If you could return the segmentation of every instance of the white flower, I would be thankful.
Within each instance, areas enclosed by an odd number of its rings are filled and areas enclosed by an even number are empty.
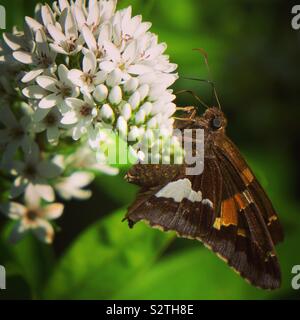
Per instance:
[[[74,140],[79,140],[88,130],[91,125],[92,125],[93,121],[97,116],[98,112],[96,106],[92,97],[88,94],[84,94],[84,101],[76,98],[70,98],[66,99],[66,105],[71,109],[66,112],[61,120],[62,124],[69,125],[73,125],[72,131],[72,135]]]
[[[109,73],[117,69],[122,73],[122,78],[127,81],[130,77],[130,75],[137,75],[150,72],[153,70],[147,66],[143,66],[137,58],[138,54],[138,43],[135,39],[127,45],[124,51],[122,51],[114,44],[108,41],[104,42],[104,47],[106,55],[103,60],[100,64],[100,69],[105,72]]]
[[[19,122],[18,122],[13,113],[9,107],[4,105],[0,109],[1,116],[0,117],[0,121],[4,125],[5,129],[0,129],[0,144],[4,145],[5,149],[2,160],[4,166],[11,164],[11,162],[18,148],[21,147],[24,149],[26,149],[30,143],[31,140],[28,134],[29,130],[30,118],[26,115],[21,118]]]
[[[28,71],[22,79],[23,83],[27,83],[33,80],[38,76],[45,72],[47,70],[52,73],[55,69],[55,65],[56,53],[50,50],[45,33],[41,30],[38,30],[36,34],[36,48],[32,53],[24,51],[15,51],[12,56],[18,61],[22,63],[27,65],[31,65],[32,70]]]
[[[55,24],[49,24],[46,26],[49,33],[55,42],[50,44],[50,47],[56,52],[65,55],[74,55],[78,53],[78,52],[82,50],[83,41],[82,37],[79,37],[77,26],[76,22],[70,8],[65,8],[61,14],[60,25],[59,23]]]
[[[13,230],[10,236],[10,240],[15,243],[21,239],[30,229],[39,240],[48,244],[53,243],[54,234],[54,230],[52,226],[49,221],[57,219],[62,215],[64,208],[63,204],[57,203],[50,204],[42,207],[39,202],[33,201],[27,197],[25,206],[20,204],[16,202],[12,202],[5,204],[0,205],[0,211],[7,216],[12,219],[18,221]]]
[[[66,164],[72,164],[73,167],[82,170],[94,170],[97,172],[106,174],[111,175],[117,175],[119,171],[119,170],[101,162],[99,158],[99,153],[98,155],[87,146],[83,145],[82,147],[78,148],[78,150],[73,154],[69,156],[66,160]],[[98,139],[102,140],[102,137]]]
[[[71,8],[69,1],[70,0],[57,0],[59,1],[54,1],[53,5],[53,9],[54,11],[57,15],[61,15],[62,12],[67,8]],[[80,2],[82,5],[82,1],[80,0],[76,0],[76,4],[80,5]]]
[[[89,93],[95,90],[95,86],[96,86],[104,82],[106,76],[105,72],[97,71],[97,61],[95,55],[91,52],[87,52],[83,59],[83,66],[82,64],[83,71],[76,69],[71,70],[69,73],[69,78],[75,85],[79,86],[81,90]]]
[[[151,27],[151,23],[147,22],[142,22],[142,16],[140,15],[132,18],[132,7],[126,8],[128,9],[120,10],[114,15],[112,23],[113,25],[113,39],[116,46],[123,49],[127,42],[133,39],[136,39],[145,34]]]
[[[85,26],[87,26],[95,33],[100,24],[105,22],[109,20],[113,15],[115,11],[117,3],[117,0],[99,0],[101,1],[94,0],[90,0],[89,3],[88,8],[84,8],[77,4],[74,9],[77,22],[80,30]]]
[[[35,114],[34,120],[35,122],[33,125],[33,130],[38,133],[46,131],[47,135],[47,138],[50,144],[55,145],[57,145],[59,141],[60,131],[61,126],[62,128],[61,121],[62,117],[61,114],[57,108],[52,108],[50,111],[47,109]]]
[[[55,190],[64,199],[88,199],[92,192],[86,188],[94,178],[93,172],[115,175],[119,170],[108,165],[108,160],[115,161],[113,157],[116,145],[128,147],[130,156],[135,161],[145,162],[149,155],[149,146],[155,146],[155,159],[162,160],[168,157],[167,151],[171,150],[176,157],[178,144],[170,142],[173,132],[175,105],[175,96],[169,88],[177,78],[176,67],[165,54],[166,44],[158,42],[158,37],[149,31],[151,23],[142,21],[142,16],[132,16],[132,7],[116,11],[117,0],[57,0],[51,6],[38,4],[35,10],[35,18],[26,17],[24,33],[15,28],[11,34],[4,33],[4,41],[0,41],[0,136],[1,170],[7,177],[10,173],[14,178],[9,196],[14,200],[24,194],[24,205],[12,202],[1,207],[6,215],[19,220],[13,234],[14,241],[31,228],[40,239],[48,243],[52,242],[54,231],[49,221],[62,215],[63,206],[59,204],[44,204],[55,200]],[[70,143],[70,136],[77,142]],[[129,142],[118,141],[119,137]],[[53,157],[53,152],[59,153]]]
[[[78,97],[80,92],[78,88],[70,81],[68,77],[69,71],[63,64],[58,67],[58,79],[54,77],[46,76],[41,76],[37,77],[36,81],[38,85],[34,85],[23,89],[23,94],[30,99],[37,99],[43,97],[39,103],[39,109],[49,109],[55,106],[63,107],[65,99],[71,97]],[[41,112],[38,108],[36,112]]]
[[[13,162],[11,171],[14,176],[17,176],[11,189],[11,197],[15,198],[19,196],[24,192],[26,197],[30,197],[32,199],[43,199],[50,202],[54,201],[55,197],[53,189],[49,184],[47,179],[52,179],[58,176],[61,171],[59,167],[52,162],[48,160],[42,160],[41,157],[39,148],[37,144],[33,143],[29,150],[25,150],[24,155],[24,161],[17,160]]]
[[[3,37],[5,45],[3,45],[1,40],[2,53],[3,55],[0,59],[3,58],[6,63],[10,66],[14,65],[15,66],[21,64],[13,58],[12,53],[15,51],[24,51],[29,53],[33,52],[35,47],[35,43],[33,35],[30,29],[27,24],[24,24],[24,32],[18,30],[14,28],[12,33],[3,33]]]
[[[60,179],[58,183],[55,184],[55,188],[56,190],[63,199],[68,200],[74,199],[85,200],[90,198],[92,194],[91,190],[86,190],[82,189],[84,188],[91,184],[95,177],[92,173],[84,172],[76,172],[69,176],[70,177]]]
[[[90,28],[86,25],[86,24],[82,26],[82,34],[88,48],[83,48],[83,53],[86,53],[85,54],[89,51],[93,52],[97,60],[101,60],[105,54],[103,45],[104,41],[110,41],[112,36],[112,28],[110,23],[107,23],[102,25],[99,29],[99,33],[97,41],[96,40],[94,35]]]

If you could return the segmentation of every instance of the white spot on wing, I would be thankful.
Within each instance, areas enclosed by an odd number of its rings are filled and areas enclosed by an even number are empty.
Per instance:
[[[159,198],[161,197],[168,198],[172,198],[175,202],[180,202],[184,199],[188,199],[192,202],[201,202],[202,200],[202,195],[201,191],[196,192],[192,189],[192,185],[189,179],[185,178],[186,179],[182,179],[172,182],[168,184],[158,192],[155,196]]]
[[[208,199],[203,199],[202,203],[204,204],[202,205],[207,205],[212,208],[213,208],[213,203]]]

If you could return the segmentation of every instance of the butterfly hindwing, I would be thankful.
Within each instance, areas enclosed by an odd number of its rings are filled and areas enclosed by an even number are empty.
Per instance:
[[[147,221],[153,227],[161,228],[165,231],[176,231],[179,236],[189,238],[195,239],[199,238],[210,231],[215,220],[215,211],[214,206],[220,207],[222,181],[218,166],[215,161],[207,162],[207,166],[201,176],[187,176],[183,175],[174,180],[159,186],[154,186],[150,188],[143,187],[134,203],[129,209],[126,218],[132,225],[141,220]],[[154,168],[159,171],[159,166]],[[214,185],[211,184],[214,180]]]

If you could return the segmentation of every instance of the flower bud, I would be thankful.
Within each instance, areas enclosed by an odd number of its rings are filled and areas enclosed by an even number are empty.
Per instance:
[[[155,140],[155,137],[153,131],[151,129],[147,129],[145,133],[145,136],[144,137],[149,144],[153,144]]]
[[[138,124],[143,124],[145,121],[146,115],[144,111],[142,110],[140,110],[136,113],[135,118],[135,122]]]
[[[134,111],[139,105],[141,101],[140,96],[140,94],[137,90],[136,92],[132,94],[128,101],[128,102],[131,106]]]
[[[165,105],[164,112],[163,111],[164,117],[168,118],[172,116],[176,111],[176,105],[173,103],[167,103],[169,104]]]
[[[157,123],[157,119],[158,118],[154,117],[152,118],[148,121],[147,126],[148,128],[152,128],[152,129],[157,127],[158,121]]]
[[[138,157],[140,161],[145,161],[146,156],[144,152],[142,151],[138,151]]]
[[[140,98],[142,102],[148,95],[150,90],[150,88],[148,84],[147,84],[145,84],[141,86],[138,90],[140,94]]]
[[[140,110],[143,110],[147,116],[151,113],[152,109],[152,103],[148,102],[144,103],[141,107]]]
[[[104,104],[100,110],[100,117],[105,120],[110,120],[114,118],[114,113],[112,109],[109,104]]]
[[[108,89],[105,85],[101,84],[96,87],[94,91],[93,96],[97,102],[101,102],[100,103],[107,99],[108,93]]]
[[[121,114],[125,119],[126,120],[128,121],[131,117],[132,113],[131,107],[129,103],[125,103],[121,108]]]
[[[133,126],[133,128],[132,126],[128,135],[128,141],[133,142],[134,142],[139,139],[140,139],[141,136],[139,128],[138,128],[135,126]]]
[[[162,138],[166,138],[170,136],[170,133],[168,129],[166,128],[161,128],[160,131],[160,135]]]
[[[124,84],[124,88],[125,92],[130,93],[132,93],[137,90],[139,83],[139,82],[137,78],[131,78]]]
[[[117,123],[116,127],[119,132],[120,136],[124,138],[127,136],[128,128],[127,122],[124,118],[123,116],[120,116],[117,121]]]
[[[141,127],[139,128],[140,136],[143,136],[145,133],[145,128],[143,127]]]
[[[108,98],[110,102],[114,105],[117,105],[121,103],[122,99],[122,91],[120,87],[118,86],[116,86],[112,88],[109,94],[109,96]]]

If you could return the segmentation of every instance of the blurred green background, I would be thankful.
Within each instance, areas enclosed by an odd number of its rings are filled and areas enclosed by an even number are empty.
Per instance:
[[[209,78],[203,59],[193,48],[204,48],[209,56],[210,67],[220,96],[223,109],[229,119],[228,134],[241,149],[273,201],[285,229],[286,238],[284,243],[277,247],[283,271],[283,285],[281,289],[273,292],[264,291],[251,287],[199,242],[175,238],[173,234],[165,234],[141,224],[130,230],[121,220],[128,205],[134,198],[136,189],[123,181],[124,171],[117,177],[99,176],[93,186],[94,195],[91,201],[66,203],[66,213],[58,222],[60,228],[53,247],[44,246],[29,236],[17,246],[10,246],[6,240],[8,230],[7,221],[1,218],[0,263],[6,267],[8,275],[7,291],[0,291],[0,299],[15,298],[38,299],[274,299],[300,298],[300,292],[291,288],[291,270],[294,265],[300,265],[300,182],[299,123],[300,107],[299,102],[300,80],[300,32],[291,28],[291,10],[293,2],[282,0],[163,0],[124,0],[119,3],[120,7],[132,5],[136,14],[141,13],[144,18],[153,22],[153,31],[159,34],[160,40],[167,42],[171,60],[178,63],[180,78],[174,90],[192,89],[209,104],[213,103],[210,87],[204,83],[186,80],[182,77]],[[25,15],[33,15],[35,0],[0,0],[7,10],[8,30],[15,24],[21,26]],[[189,95],[179,96],[178,105],[193,105],[197,103]]]

